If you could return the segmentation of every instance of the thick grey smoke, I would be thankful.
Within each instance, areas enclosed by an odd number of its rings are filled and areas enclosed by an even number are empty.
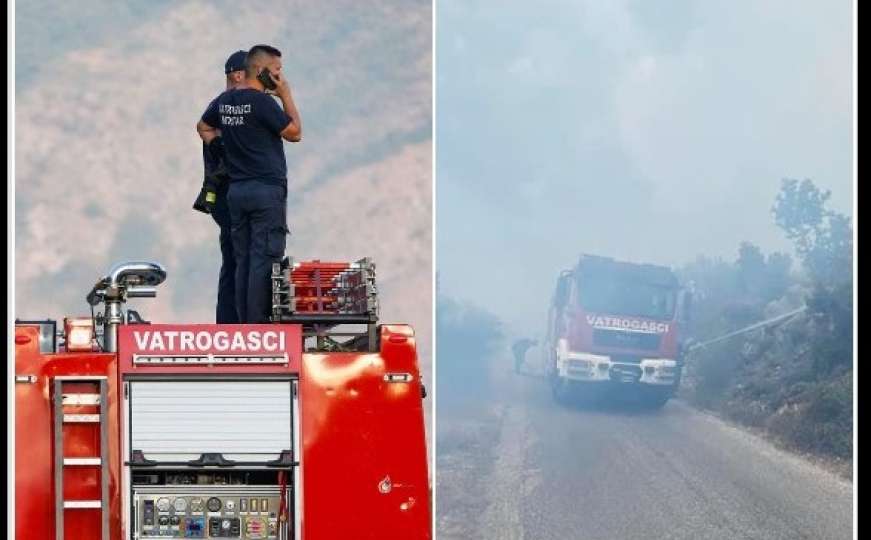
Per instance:
[[[502,315],[517,332],[536,332],[544,326],[544,312],[557,271],[573,264],[582,251],[642,262],[681,265],[701,253],[735,259],[740,241],[751,241],[768,251],[790,248],[769,212],[783,177],[812,178],[817,185],[833,191],[832,208],[850,215],[852,204],[851,2],[738,2],[549,1],[505,6],[483,1],[461,2],[446,0],[439,3],[437,55],[437,186],[438,266],[445,294],[473,300]]]

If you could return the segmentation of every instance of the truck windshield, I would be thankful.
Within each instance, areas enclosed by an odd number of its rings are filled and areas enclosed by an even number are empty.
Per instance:
[[[582,308],[587,311],[613,315],[634,316],[655,319],[670,319],[674,315],[676,292],[673,288],[644,282],[621,279],[611,276],[583,276],[579,281],[580,303]]]

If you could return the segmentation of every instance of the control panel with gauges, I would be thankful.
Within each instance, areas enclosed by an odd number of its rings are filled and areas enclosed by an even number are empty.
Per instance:
[[[162,486],[158,488],[138,488],[133,498],[135,519],[134,538],[138,540],[146,540],[172,538],[200,538],[204,539],[233,538],[244,540],[277,540],[285,537],[284,523],[280,520],[280,508],[283,503],[279,486],[248,487],[232,486],[213,486],[209,489],[199,489],[195,486]]]

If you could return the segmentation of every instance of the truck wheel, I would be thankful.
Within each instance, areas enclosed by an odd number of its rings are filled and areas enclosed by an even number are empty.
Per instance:
[[[551,387],[554,400],[558,405],[567,406],[570,404],[571,396],[571,389],[567,383],[558,377],[553,377],[551,383]]]
[[[644,404],[647,409],[652,410],[658,410],[664,407],[672,396],[671,391],[662,391],[658,390],[651,392],[645,397]]]

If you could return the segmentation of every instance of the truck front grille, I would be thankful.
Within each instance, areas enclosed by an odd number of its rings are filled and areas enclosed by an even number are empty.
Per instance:
[[[635,349],[644,350],[656,350],[660,347],[661,337],[659,334],[655,334],[636,332],[631,332],[616,330],[593,329],[593,341],[594,345],[606,347]]]

